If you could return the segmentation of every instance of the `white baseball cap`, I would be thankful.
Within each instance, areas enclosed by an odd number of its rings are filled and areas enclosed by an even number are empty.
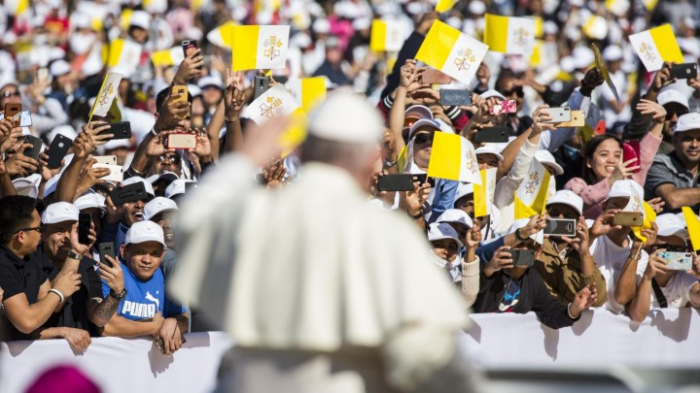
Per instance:
[[[155,197],[155,193],[153,188],[150,182],[147,181],[141,177],[137,176],[133,176],[121,182],[122,186],[124,186],[140,182],[142,182],[144,185],[147,193],[152,196]]]
[[[459,185],[455,194],[454,201],[455,202],[462,198],[463,197],[470,194],[473,194],[473,184],[471,183],[465,183],[461,182]]]
[[[68,221],[78,221],[79,217],[79,211],[73,204],[66,202],[58,202],[50,205],[43,211],[41,218],[41,223],[45,225],[58,223]]]
[[[45,199],[49,196],[54,192],[56,191],[58,181],[59,181],[61,174],[58,174],[49,179],[44,186],[43,198]]]
[[[470,228],[474,227],[473,226],[473,221],[466,212],[460,209],[448,209],[441,214],[436,221],[438,223],[460,223],[465,225]]]
[[[506,97],[501,93],[496,90],[492,89],[484,92],[481,95],[482,98],[486,99],[494,97],[499,98],[501,101],[506,100]]]
[[[150,26],[151,20],[151,16],[147,12],[138,10],[132,13],[130,21],[130,26],[138,27],[148,31]]]
[[[674,134],[678,132],[682,132],[692,130],[700,129],[700,113],[687,113],[679,117],[674,130]]]
[[[547,206],[554,204],[562,204],[567,205],[573,208],[577,211],[579,215],[583,215],[583,201],[581,197],[577,195],[573,192],[569,190],[560,190],[547,200]]]
[[[621,60],[623,58],[623,54],[622,50],[619,46],[615,45],[611,45],[607,47],[603,51],[602,55],[603,59],[610,62],[617,61]]]
[[[198,87],[202,89],[204,89],[209,86],[213,86],[216,87],[221,90],[224,90],[224,86],[220,78],[213,76],[205,76],[198,80]]]
[[[165,190],[164,194],[166,198],[171,198],[176,195],[180,194],[184,194],[186,190],[185,184],[192,181],[181,179],[177,179],[170,183],[170,184]]]
[[[636,195],[644,195],[643,187],[635,181],[630,179],[624,179],[615,181],[609,191],[606,197],[606,201],[612,198],[623,197],[630,198]]]
[[[376,144],[380,139],[384,126],[384,122],[377,109],[369,105],[366,101],[355,94],[343,91],[339,91],[333,94],[316,108],[309,116],[308,129],[308,134],[322,139],[345,143],[362,144]]]
[[[173,211],[178,209],[176,202],[171,199],[163,197],[156,197],[145,205],[143,213],[143,220],[150,220],[154,217],[163,212],[168,211]]]
[[[33,174],[27,177],[19,178],[13,180],[12,183],[18,195],[28,196],[32,198],[37,198],[39,190],[40,183],[42,179],[42,176],[38,174]]]
[[[409,130],[408,139],[412,139],[413,135],[417,132],[419,128],[425,127],[429,127],[433,129],[433,131],[440,131],[440,124],[433,119],[423,118],[413,123]]]
[[[73,204],[77,209],[81,211],[87,209],[93,208],[97,208],[101,210],[106,210],[105,201],[107,199],[100,194],[95,192],[89,192],[76,199]]]
[[[70,64],[64,60],[55,60],[51,65],[49,69],[51,75],[55,77],[61,76],[69,73],[71,70]]]
[[[78,134],[72,126],[68,125],[62,125],[54,128],[48,133],[47,138],[47,143],[51,144],[57,135],[61,135],[70,139],[70,140],[74,140],[78,135]]]
[[[681,214],[665,213],[657,216],[655,221],[658,227],[658,236],[678,236],[685,239],[688,239],[688,231],[686,228],[686,223],[682,213]]]
[[[417,115],[421,119],[425,118],[429,119],[433,119],[434,117],[431,111],[428,107],[421,105],[413,105],[408,108],[405,111],[404,117],[409,117],[409,115]]]
[[[316,33],[321,34],[326,34],[330,32],[330,22],[326,19],[316,19],[313,24],[312,26],[312,30]]]
[[[535,159],[542,164],[551,166],[554,170],[556,175],[560,175],[564,173],[563,168],[557,163],[555,159],[549,151],[545,150],[537,150],[535,154]]]
[[[113,139],[111,140],[110,140],[102,146],[104,151],[107,152],[120,148],[124,148],[128,149],[131,147],[131,143],[129,139]]]
[[[125,238],[124,245],[135,244],[139,244],[152,241],[160,243],[165,248],[164,236],[162,228],[154,222],[146,220],[142,220],[133,224],[127,232]]]
[[[588,68],[595,60],[595,56],[593,51],[587,47],[583,46],[579,46],[574,49],[572,53],[572,57],[574,61],[575,68],[579,69]]]
[[[478,0],[474,0],[469,3],[468,8],[469,12],[475,15],[481,15],[485,13],[486,11],[486,6],[482,1]]]
[[[685,108],[689,108],[689,101],[687,96],[683,93],[676,89],[667,87],[660,91],[657,97],[657,102],[663,106],[669,103],[677,103],[685,107]]]
[[[481,147],[480,147],[475,150],[475,154],[477,155],[477,159],[478,159],[478,155],[487,154],[491,154],[497,157],[499,162],[503,161],[503,157],[500,153],[496,146],[492,144],[487,144]]]
[[[431,223],[428,229],[428,239],[430,242],[445,239],[450,239],[454,240],[457,244],[459,248],[464,247],[462,243],[459,239],[459,235],[453,227],[446,223]]]

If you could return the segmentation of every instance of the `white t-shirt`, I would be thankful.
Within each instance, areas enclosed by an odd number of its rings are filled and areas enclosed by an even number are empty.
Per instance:
[[[661,287],[662,292],[666,298],[668,308],[681,308],[686,306],[690,300],[689,293],[693,285],[700,284],[696,278],[686,272],[678,271],[671,278],[665,287]],[[651,298],[652,296],[651,304],[652,308],[660,308],[654,291],[652,289]]]
[[[622,274],[622,270],[629,255],[632,244],[631,239],[626,247],[621,247],[612,242],[606,235],[595,239],[590,247],[590,251],[607,284],[608,300],[603,307],[618,315],[624,311],[624,306],[616,302],[614,294],[616,285]],[[648,260],[648,254],[642,249],[640,259],[637,266],[636,279],[637,283],[639,283],[647,266]]]

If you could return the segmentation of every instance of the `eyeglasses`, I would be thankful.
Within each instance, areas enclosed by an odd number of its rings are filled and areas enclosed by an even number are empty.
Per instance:
[[[18,92],[20,91],[6,91],[1,94],[2,97],[5,98],[15,96],[15,97],[19,97],[22,95]]]
[[[414,143],[417,144],[424,144],[428,142],[433,140],[434,133],[419,133],[421,134],[417,134],[414,138]]]
[[[504,96],[508,97],[509,96],[513,96],[511,95],[515,94],[520,98],[524,97],[524,92],[522,87],[517,87],[510,90],[504,91],[502,92]]]
[[[41,233],[42,227],[40,226],[38,227],[32,227],[22,228],[14,232],[15,234],[21,232],[25,232],[36,231],[40,233]]]
[[[180,164],[181,160],[181,159],[179,155],[162,155],[157,158],[158,163],[163,163],[167,161],[175,165]]]

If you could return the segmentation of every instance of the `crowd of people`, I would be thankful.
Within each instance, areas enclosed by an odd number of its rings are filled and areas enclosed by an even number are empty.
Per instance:
[[[669,61],[657,72],[647,72],[631,46],[628,35],[670,22],[687,65],[700,60],[700,5],[689,0],[650,2],[626,1],[458,1],[452,9],[438,16],[429,1],[295,0],[268,2],[154,0],[137,5],[133,2],[37,0],[21,12],[4,7],[0,13],[0,154],[0,285],[2,336],[7,340],[65,339],[76,353],[88,349],[93,336],[153,337],[165,355],[181,348],[187,332],[230,328],[247,338],[258,336],[253,328],[210,317],[213,309],[180,293],[174,296],[168,284],[196,250],[216,261],[232,254],[200,249],[191,241],[178,243],[180,232],[196,239],[193,227],[210,234],[195,218],[177,214],[184,207],[201,218],[218,215],[216,209],[230,194],[261,186],[254,202],[228,218],[243,224],[228,228],[262,247],[244,255],[250,258],[295,245],[289,240],[290,210],[330,212],[307,222],[310,234],[336,231],[356,240],[358,231],[330,228],[357,225],[360,216],[366,232],[386,230],[426,244],[434,251],[422,261],[450,281],[461,298],[460,308],[476,313],[536,313],[543,324],[554,329],[572,326],[591,306],[642,322],[653,308],[700,307],[700,264],[682,207],[691,207],[697,216],[700,200],[700,78],[673,78]],[[427,84],[422,79],[428,67],[414,59],[433,22],[440,20],[472,37],[482,39],[485,13],[534,17],[541,26],[540,58],[536,65],[525,56],[488,52],[471,83]],[[308,139],[286,156],[272,148],[257,153],[263,143],[276,144],[264,126],[245,118],[245,108],[254,100],[254,78],[264,75],[274,87],[304,77],[325,76],[328,99],[309,114]],[[244,24],[289,24],[291,28],[286,66],[277,70],[230,71],[230,53],[210,33],[229,20]],[[427,176],[436,133],[457,134],[473,143],[479,170],[497,169],[489,215],[476,213],[476,187],[469,183]],[[118,38],[142,47],[137,66],[122,78],[115,101],[122,120],[130,124],[131,138],[114,140],[109,118],[90,115],[110,65],[105,54]],[[308,163],[347,164],[368,205],[397,215],[394,229],[362,212],[329,213],[353,205],[340,194],[332,207],[324,200],[304,201],[298,189],[314,184],[320,194],[346,184]],[[551,174],[545,210],[516,221],[514,193],[522,186],[534,161]],[[378,53],[369,49],[372,19],[397,20],[404,29],[404,44],[397,53]],[[150,54],[176,46],[186,39],[200,44],[178,64],[154,66]],[[550,106],[585,111],[586,127],[558,127],[551,121]],[[415,174],[412,191],[386,191],[377,186],[386,175]],[[617,223],[615,216],[635,209],[656,217],[645,228]],[[470,91],[470,105],[442,106],[439,92],[445,88]],[[551,219],[574,219],[575,229],[570,236],[541,236]],[[268,263],[255,278],[268,277],[267,289],[289,286],[271,275],[295,273],[282,265]],[[50,165],[48,145],[61,136],[73,142],[57,168]],[[663,256],[668,251],[687,253],[693,262],[689,270],[672,270]],[[504,143],[477,142],[481,130],[504,126],[509,132]],[[347,254],[347,263],[363,264],[360,251],[329,242],[329,255]],[[8,104],[18,104],[31,115],[31,126],[4,116]],[[120,189],[140,182],[145,192],[121,204],[113,199]],[[195,147],[171,149],[166,140],[174,133],[193,135]],[[124,171],[122,181],[106,180],[114,170],[95,164],[107,155]],[[45,146],[35,160],[26,135],[40,137]],[[492,114],[505,99],[516,101],[514,113]],[[601,49],[605,70],[596,65],[591,42]],[[513,259],[530,252],[535,262],[522,266]],[[88,236],[78,234],[83,216],[90,217]],[[637,158],[624,160],[628,146],[637,144]],[[257,299],[254,289],[242,288],[243,299]],[[170,88],[187,85],[187,100]],[[308,255],[308,261],[323,264],[324,255]],[[111,244],[114,254],[103,256],[102,244]],[[294,242],[311,245],[314,241],[300,235]],[[617,87],[614,93],[606,79],[606,73]],[[354,156],[347,146],[362,146]],[[383,263],[377,256],[366,262]]]

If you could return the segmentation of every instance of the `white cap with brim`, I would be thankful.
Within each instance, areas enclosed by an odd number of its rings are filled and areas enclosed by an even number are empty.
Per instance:
[[[503,161],[504,158],[493,144],[487,144],[484,146],[480,147],[475,150],[475,154],[477,155],[477,160],[479,155],[491,154],[497,157],[499,162]]]
[[[460,223],[470,228],[474,227],[473,226],[473,221],[466,212],[460,209],[448,209],[441,214],[436,221],[438,223]]]
[[[145,205],[143,213],[143,220],[150,220],[155,217],[162,212],[179,210],[176,202],[171,199],[163,197],[156,197]]]
[[[474,0],[469,3],[468,8],[469,12],[475,15],[483,15],[486,11],[486,6],[483,1],[478,0]]]
[[[148,182],[152,184],[156,182],[161,180],[166,181],[171,184],[171,182],[179,179],[178,175],[172,172],[167,171],[159,175],[155,175],[151,176],[146,179]]]
[[[609,191],[606,197],[606,201],[610,199],[619,197],[630,198],[637,195],[644,195],[643,188],[636,181],[629,179],[624,179],[615,181]]]
[[[459,240],[459,236],[453,227],[446,223],[433,223],[429,225],[428,234],[428,240],[432,242],[433,241],[448,239],[454,240],[457,244],[459,248],[463,247],[463,243]]]
[[[687,96],[683,93],[673,88],[665,88],[660,91],[657,97],[657,102],[663,106],[670,103],[676,103],[681,105],[685,107],[685,108],[689,108],[689,100]]]
[[[54,176],[48,180],[44,186],[43,198],[45,199],[53,193],[54,193],[57,187],[57,185],[61,175],[59,174],[55,176]],[[67,163],[66,166],[68,165]]]
[[[68,125],[62,125],[56,127],[51,131],[49,133],[47,137],[47,141],[50,145],[56,137],[59,134],[70,139],[70,140],[74,140],[78,135],[78,134],[72,126]]]
[[[468,195],[473,194],[473,184],[471,183],[465,183],[461,182],[459,185],[455,194],[454,201],[455,202],[462,198],[463,197]]]
[[[572,57],[574,61],[574,65],[576,69],[583,69],[587,68],[594,63],[595,59],[594,52],[590,49],[584,46],[577,46],[572,53]]]
[[[130,26],[138,27],[145,30],[149,30],[151,19],[150,15],[146,12],[137,10],[132,13],[130,21]]]
[[[143,183],[148,194],[155,197],[155,193],[151,183],[142,178],[142,177],[135,176],[124,180],[121,184],[124,186],[132,184],[139,182]]]
[[[106,198],[100,194],[95,192],[90,192],[83,195],[74,201],[73,205],[80,211],[88,209],[95,208],[105,211],[106,207],[105,202],[106,202]]]
[[[423,118],[413,123],[409,131],[408,138],[409,140],[412,139],[416,132],[421,128],[427,127],[434,131],[440,131],[440,124],[432,119],[427,119]]]
[[[55,60],[51,65],[49,70],[51,75],[55,77],[61,76],[69,73],[71,70],[70,64],[64,60]]]
[[[454,128],[443,120],[438,118],[439,119],[433,119],[439,124],[440,128],[440,131],[450,134],[456,134],[456,132]]]
[[[688,236],[688,231],[686,228],[686,223],[682,214],[665,213],[657,216],[655,221],[658,227],[658,236],[677,236],[687,240]]]
[[[416,116],[420,119],[426,118],[427,119],[433,119],[434,117],[431,111],[428,107],[421,105],[413,105],[406,109],[404,116],[406,118]]]
[[[535,154],[535,158],[539,162],[544,165],[548,165],[554,169],[556,175],[562,175],[564,172],[563,168],[557,163],[555,159],[549,151],[545,150],[537,150]]]
[[[210,86],[213,86],[221,90],[224,90],[224,86],[220,78],[213,76],[206,76],[201,78],[198,82],[198,87],[202,89],[204,89]]]
[[[125,238],[124,245],[135,244],[140,244],[148,242],[158,242],[164,247],[166,247],[164,240],[164,236],[162,228],[152,221],[145,220],[134,223],[127,232]]]
[[[496,90],[491,89],[484,92],[481,95],[482,98],[486,99],[494,97],[498,98],[503,101],[504,100],[506,100],[506,97],[502,94]]]
[[[131,143],[129,139],[114,139],[109,141],[102,146],[104,151],[107,152],[111,151],[116,149],[123,148],[129,149],[131,147]]]
[[[700,129],[700,113],[687,113],[679,117],[674,130],[674,134],[679,132],[683,132],[692,130],[696,130]]]
[[[79,217],[79,211],[73,204],[66,202],[58,202],[50,205],[43,211],[41,218],[41,223],[45,225],[54,224],[69,221],[78,221]]]
[[[376,108],[369,105],[366,101],[355,94],[343,91],[339,91],[331,95],[312,112],[309,117],[308,128],[309,135],[326,140],[344,143],[359,144],[375,144],[380,140],[384,126],[384,121]]]
[[[191,182],[187,180],[181,179],[177,179],[172,182],[165,190],[164,194],[166,198],[172,198],[172,197],[180,194],[184,194],[186,190],[185,184]]]
[[[583,201],[581,197],[577,195],[573,192],[569,190],[560,190],[555,193],[552,197],[548,198],[547,202],[547,206],[555,204],[560,204],[567,205],[573,208],[577,211],[579,215],[583,215]]]
[[[320,34],[328,34],[330,31],[331,26],[329,21],[326,19],[316,19],[312,25],[312,29],[315,33]]]
[[[610,45],[603,50],[602,56],[604,60],[610,62],[622,60],[623,56],[623,54],[622,50],[619,46],[615,45]]]
[[[13,180],[12,183],[18,195],[28,196],[32,198],[38,198],[39,188],[42,178],[42,176],[38,174],[33,174],[27,177],[19,178]]]

